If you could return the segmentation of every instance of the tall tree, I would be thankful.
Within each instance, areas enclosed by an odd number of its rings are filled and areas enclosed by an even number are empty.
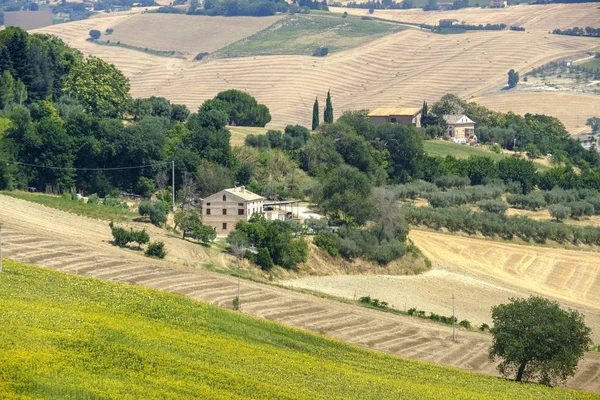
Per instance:
[[[579,360],[592,342],[590,337],[591,329],[584,324],[583,315],[573,310],[561,310],[558,303],[536,296],[525,299],[510,299],[510,303],[492,307],[492,317],[494,326],[490,331],[494,337],[489,356],[491,360],[498,358],[504,359],[498,366],[499,371],[504,375],[516,373],[516,381],[539,379],[540,383],[549,385],[558,382],[562,382],[574,374]]]
[[[15,97],[14,92],[15,85],[14,80],[11,74],[8,70],[5,70],[0,77],[0,109],[4,109],[10,104],[12,103]]]
[[[333,123],[333,110],[330,93],[330,89],[327,94],[326,104],[324,112],[324,122],[327,123]]]
[[[513,88],[518,84],[519,80],[519,74],[513,69],[511,69],[508,73],[508,86],[509,88]]]
[[[319,125],[319,111],[318,98],[316,98],[313,106],[312,125],[312,130],[314,131]]]

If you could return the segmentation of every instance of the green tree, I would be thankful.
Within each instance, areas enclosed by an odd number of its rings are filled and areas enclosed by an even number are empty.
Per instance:
[[[15,97],[15,83],[13,78],[11,74],[8,70],[5,70],[0,77],[0,109],[4,109],[14,101]]]
[[[508,73],[508,86],[509,88],[513,88],[516,87],[519,81],[519,74],[513,69],[511,69]]]
[[[200,223],[195,225],[193,229],[193,237],[201,241],[206,244],[212,241],[216,238],[216,234],[215,230],[211,227]]]
[[[516,381],[537,379],[540,383],[548,385],[564,381],[575,373],[578,362],[592,342],[590,337],[591,329],[584,324],[583,315],[573,310],[561,310],[559,304],[541,297],[533,296],[527,299],[510,298],[510,303],[492,307],[492,317],[494,326],[490,331],[493,336],[493,341],[489,354],[490,360],[503,359],[497,369],[504,375],[516,374]]]
[[[571,208],[569,207],[558,204],[553,204],[548,207],[548,208],[550,215],[558,221],[561,221],[570,217],[571,215]]]
[[[86,110],[99,116],[117,118],[121,118],[129,108],[131,97],[129,93],[130,88],[129,79],[124,76],[114,65],[107,63],[101,59],[96,57],[91,56],[86,59],[76,64],[75,66],[65,78],[64,85],[65,92],[80,102]]]
[[[102,33],[98,30],[90,30],[89,33],[89,35],[92,40],[96,40],[100,38],[101,34]]]
[[[138,248],[141,248],[141,245],[149,243],[150,239],[149,235],[148,234],[145,229],[143,229],[139,231],[131,231],[131,241],[135,242],[138,244]]]
[[[165,257],[167,253],[167,251],[164,242],[160,241],[158,242],[153,242],[149,244],[145,252],[145,255],[149,257],[157,258],[161,259]]]
[[[592,118],[588,118],[586,122],[586,126],[589,126],[591,129],[593,133],[598,133],[596,132],[600,131],[600,118],[598,117],[590,117]]]
[[[505,157],[497,163],[498,169],[498,176],[506,183],[513,181],[518,182],[521,186],[523,194],[529,193],[534,187],[536,176],[536,168],[532,161],[513,157]]]
[[[270,271],[274,265],[273,261],[270,254],[269,250],[267,247],[263,247],[259,249],[256,259],[256,264],[260,266],[261,268],[262,269],[266,271]]]
[[[211,109],[216,109],[227,112],[228,116],[228,121],[230,125],[247,126],[256,126],[263,127],[271,121],[271,116],[267,107],[263,104],[257,103],[256,99],[247,93],[233,89],[219,92],[215,98],[206,102],[200,107],[200,111],[207,111]]]
[[[312,123],[312,129],[313,131],[316,130],[319,125],[319,111],[318,98],[316,98],[313,106]]]
[[[24,83],[23,83],[20,79],[15,82],[14,89],[14,101],[20,105],[24,105],[22,104],[27,100],[28,96],[28,94],[27,89]]]
[[[324,112],[324,122],[327,123],[333,123],[333,118],[334,120],[333,114],[333,110],[331,98],[330,93],[330,89],[327,94],[326,104]]]

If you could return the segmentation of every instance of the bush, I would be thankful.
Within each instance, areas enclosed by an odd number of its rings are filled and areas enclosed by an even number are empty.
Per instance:
[[[204,58],[210,54],[207,52],[200,52],[202,53],[198,53],[195,57],[194,60],[199,61],[203,59]]]
[[[451,175],[445,175],[447,176],[442,176],[435,179],[434,182],[439,188],[445,189],[453,187],[461,188],[466,186],[470,184],[470,179],[466,177]]]
[[[471,324],[470,321],[466,320],[462,320],[457,324],[463,327],[468,329],[471,328]]]
[[[96,205],[99,204],[99,198],[97,194],[93,194],[89,196],[88,197],[87,203],[90,204]]]
[[[105,31],[106,34],[109,35],[113,33],[114,31],[114,29],[112,28],[107,28]]]
[[[326,47],[322,47],[324,48],[318,48],[313,52],[313,56],[318,57],[322,57],[327,56],[328,52],[328,48]]]
[[[160,241],[158,242],[153,242],[149,244],[147,250],[145,251],[145,255],[149,257],[157,258],[162,259],[166,256],[167,253],[164,242]]]
[[[136,186],[136,192],[142,196],[146,198],[148,198],[152,196],[156,190],[156,188],[155,184],[153,180],[143,176],[141,177],[140,177]]]
[[[477,203],[479,207],[482,211],[488,212],[496,214],[504,214],[508,208],[508,206],[505,202],[493,200],[483,200]]]
[[[256,264],[260,266],[262,270],[269,271],[271,270],[274,265],[274,263],[272,259],[268,248],[264,247],[263,247],[259,249],[258,254],[256,258]]]
[[[331,235],[319,234],[314,237],[313,243],[318,247],[326,251],[330,256],[336,257],[339,253],[339,248],[338,250],[336,239]]]
[[[586,216],[590,216],[594,214],[594,206],[584,201],[574,201],[566,204],[565,206],[571,209],[570,217],[577,219]]]
[[[100,38],[101,34],[102,33],[98,30],[90,30],[89,33],[89,35],[92,40],[96,40]]]
[[[138,211],[141,216],[148,216],[152,224],[159,226],[167,222],[168,205],[161,201],[149,202],[151,201],[142,201],[139,206]]]
[[[139,231],[131,231],[131,241],[134,242],[138,243],[138,248],[141,248],[141,245],[149,243],[150,239],[149,235],[148,234],[144,228],[143,230]]]
[[[205,225],[200,224],[195,226],[192,232],[192,237],[203,242],[204,243],[208,243],[216,239],[216,232],[212,227]]]
[[[128,243],[132,241],[132,237],[131,232],[124,229],[125,228],[111,226],[111,231],[113,238],[113,243],[119,247],[123,247],[127,246]]]
[[[123,202],[116,198],[107,196],[108,197],[105,197],[103,201],[103,205],[107,207],[111,207],[127,209],[129,208],[127,204]]]
[[[486,323],[482,323],[480,327],[479,326],[479,330],[483,332],[485,331],[489,331],[490,328],[488,324]]]
[[[559,204],[549,205],[548,209],[550,213],[550,215],[558,221],[560,221],[570,217],[571,213],[571,209],[568,207]]]

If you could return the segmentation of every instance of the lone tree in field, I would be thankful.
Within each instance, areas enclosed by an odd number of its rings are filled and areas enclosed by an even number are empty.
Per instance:
[[[313,106],[312,125],[312,130],[314,131],[319,125],[319,111],[318,98],[316,98]]]
[[[330,91],[328,91],[324,113],[324,122],[327,123],[333,123],[333,109],[331,100]]]
[[[574,374],[579,360],[592,342],[590,337],[591,329],[584,324],[583,315],[573,310],[561,310],[558,303],[536,296],[525,299],[510,299],[510,303],[492,307],[492,315],[494,326],[490,331],[494,337],[489,356],[491,361],[500,358],[504,360],[498,365],[499,372],[506,376],[516,373],[516,381],[535,379],[546,385],[562,382]]]
[[[89,33],[89,35],[92,40],[96,40],[100,38],[101,34],[102,33],[98,30],[90,30]]]
[[[516,87],[519,81],[519,74],[513,69],[511,69],[508,73],[508,86],[509,88],[513,88]]]

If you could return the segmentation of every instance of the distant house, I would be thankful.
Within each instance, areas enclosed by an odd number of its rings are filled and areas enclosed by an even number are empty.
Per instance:
[[[441,11],[446,11],[451,10],[454,8],[453,3],[437,3],[437,9]]]
[[[440,19],[439,22],[439,27],[443,28],[446,27],[451,27],[454,25],[458,24],[458,20],[456,19]]]
[[[422,108],[377,108],[368,113],[368,117],[373,125],[378,126],[386,123],[408,125],[412,125],[416,127],[420,127],[420,117],[422,113]]]
[[[508,5],[508,1],[506,0],[490,0],[489,7],[492,8],[506,8]]]
[[[202,200],[202,224],[213,227],[219,236],[227,235],[235,229],[235,224],[240,220],[249,220],[254,214],[263,212],[263,205],[265,198],[247,190],[242,186],[223,190],[207,197]]]
[[[442,117],[447,124],[447,129],[444,136],[448,136],[457,142],[461,142],[466,143],[470,139],[472,140],[474,137],[474,131],[475,123],[471,119],[464,115],[447,114]]]
[[[591,133],[584,133],[586,134],[582,134],[575,136],[575,137],[586,150],[588,150],[593,146],[595,145],[597,150],[600,151],[600,148],[598,148],[598,137],[595,136]]]

